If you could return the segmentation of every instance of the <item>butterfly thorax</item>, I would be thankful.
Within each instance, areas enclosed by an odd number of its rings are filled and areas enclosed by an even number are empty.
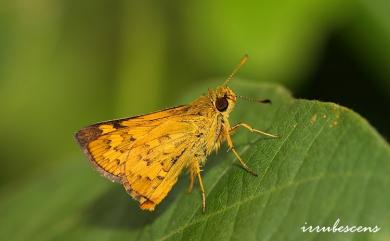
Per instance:
[[[190,108],[187,110],[198,117],[195,122],[197,133],[196,132],[197,137],[203,137],[198,140],[204,140],[200,144],[200,148],[204,153],[204,157],[208,155],[214,150],[218,150],[221,144],[224,140],[224,132],[230,128],[228,118],[230,113],[233,109],[236,101],[236,95],[230,88],[223,86],[213,90],[209,90],[208,95],[201,96],[190,104]]]

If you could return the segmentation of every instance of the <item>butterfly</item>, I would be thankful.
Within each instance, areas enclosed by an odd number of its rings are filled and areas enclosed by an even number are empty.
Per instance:
[[[210,89],[207,94],[200,97],[189,104],[175,107],[144,115],[93,124],[78,131],[75,136],[76,139],[93,166],[105,177],[114,182],[122,184],[130,196],[139,202],[141,209],[152,211],[164,199],[175,184],[183,170],[188,169],[190,182],[188,191],[191,192],[196,178],[198,180],[202,197],[202,206],[204,212],[206,207],[206,196],[201,174],[201,169],[204,165],[207,157],[214,151],[219,149],[222,142],[226,141],[228,147],[236,157],[244,169],[256,176],[255,172],[250,169],[238,154],[231,138],[234,131],[241,126],[252,132],[272,137],[276,136],[253,128],[244,122],[231,126],[229,122],[229,115],[233,110],[238,97],[251,100],[247,97],[238,96],[226,85],[246,62],[249,56],[245,55],[232,73],[223,84],[215,89]],[[262,103],[269,103],[269,100],[258,100]]]

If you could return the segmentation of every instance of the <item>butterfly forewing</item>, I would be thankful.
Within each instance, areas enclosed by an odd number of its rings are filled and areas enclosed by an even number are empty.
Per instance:
[[[130,118],[99,123],[83,129],[76,134],[76,138],[95,167],[106,177],[113,181],[122,183],[130,195],[140,202],[141,208],[151,210],[166,196],[176,182],[179,175],[190,162],[205,156],[194,157],[196,153],[204,153],[202,143],[196,141],[200,131],[197,124],[201,117],[190,116],[185,105],[146,115]]]

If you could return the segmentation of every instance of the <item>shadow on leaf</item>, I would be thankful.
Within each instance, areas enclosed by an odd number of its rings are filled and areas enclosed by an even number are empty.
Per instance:
[[[86,222],[91,225],[107,229],[137,229],[151,223],[160,215],[164,208],[162,204],[155,212],[142,211],[138,206],[138,202],[134,200],[120,187],[113,187],[108,190],[90,204],[85,211]]]
[[[89,205],[84,211],[84,216],[87,224],[101,228],[110,229],[127,229],[132,230],[141,228],[151,223],[166,211],[166,210],[176,197],[178,193],[183,192],[183,183],[181,182],[178,188],[176,188],[156,207],[155,211],[151,212],[142,210],[139,207],[139,203],[131,198],[121,186],[112,187],[91,203]]]

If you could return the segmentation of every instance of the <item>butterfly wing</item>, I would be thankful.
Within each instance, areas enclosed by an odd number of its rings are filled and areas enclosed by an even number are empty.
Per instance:
[[[176,182],[179,175],[183,169],[193,159],[195,151],[200,148],[200,144],[194,138],[199,131],[194,122],[198,117],[186,118],[188,107],[180,106],[147,115],[95,124],[81,130],[76,134],[76,138],[93,165],[106,177],[113,181],[122,183],[129,194],[139,202],[142,209],[152,210],[167,194]]]
[[[146,134],[151,130],[157,127],[163,122],[173,116],[179,115],[185,111],[185,105],[176,107],[145,115],[103,122],[92,125],[82,129],[76,133],[75,137],[81,147],[93,166],[104,176],[112,181],[121,183],[121,176],[124,174],[122,165],[127,157],[127,152],[131,147],[133,142]]]
[[[169,120],[157,128],[149,132],[148,136],[136,141],[129,153],[129,156],[125,165],[125,173],[123,181],[124,186],[129,194],[134,198],[139,201],[141,209],[153,210],[155,206],[161,202],[172,188],[177,181],[179,175],[185,167],[187,167],[191,161],[195,160],[194,155],[198,143],[194,140],[196,129],[188,123],[174,120]]]

